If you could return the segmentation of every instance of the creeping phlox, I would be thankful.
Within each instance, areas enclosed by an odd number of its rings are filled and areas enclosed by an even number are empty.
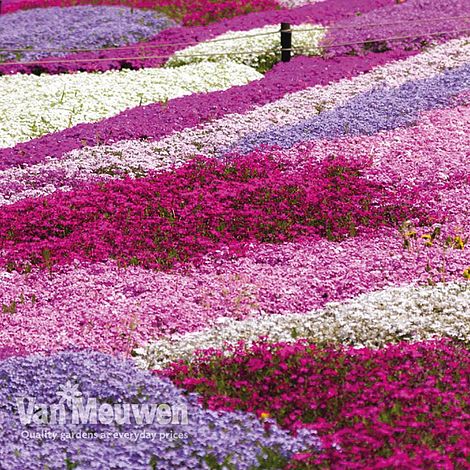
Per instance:
[[[248,30],[287,21],[296,24],[304,23],[306,18],[314,18],[318,24],[329,24],[359,12],[365,13],[375,8],[389,4],[390,0],[334,0],[335,5],[334,9],[329,2],[309,2],[310,4],[287,11],[285,9],[277,10],[277,2],[273,0],[227,0],[222,3],[211,0],[151,0],[99,0],[102,4],[117,3],[133,7],[135,12],[137,7],[157,9],[185,23],[184,14],[191,24],[206,24],[221,17],[227,18],[235,15],[242,14],[206,28],[197,27],[171,28],[144,42],[129,45],[121,52],[114,50],[82,52],[73,54],[73,61],[53,60],[41,60],[39,64],[21,64],[0,66],[0,73],[35,73],[39,70],[49,73],[60,73],[76,71],[101,71],[129,66],[134,68],[157,67],[163,65],[167,57],[177,50],[183,44],[205,41],[213,36],[229,31]],[[63,6],[70,1],[73,5],[90,2],[80,0],[50,0],[46,1],[30,0],[25,2],[17,0],[12,3],[8,0],[3,0],[2,13],[22,6],[26,7]],[[259,11],[264,10],[262,15],[253,14],[243,15],[243,13]],[[148,56],[148,52],[158,48],[159,53]],[[133,58],[122,62],[118,59]]]
[[[50,75],[32,76],[20,74],[0,77],[0,147],[5,147],[82,123],[97,121],[114,115],[129,108],[151,103],[162,102],[184,95],[225,89],[235,85],[242,85],[263,77],[251,67],[231,62],[194,64],[176,69],[151,69],[111,71],[100,73],[78,73],[70,75]],[[13,101],[15,106],[10,106]]]
[[[469,28],[470,3],[465,0],[438,0],[428,1],[406,0],[395,0],[395,5],[391,2],[381,8],[377,8],[360,15],[352,15],[336,23],[330,28],[322,44],[329,55],[358,54],[383,52],[392,49],[419,49],[454,38],[468,36]]]
[[[212,119],[197,126],[189,126],[181,131],[174,132],[154,142],[128,141],[118,142],[108,146],[98,146],[77,150],[71,157],[85,161],[104,160],[118,156],[121,161],[129,160],[139,164],[135,158],[152,160],[163,167],[170,163],[192,158],[196,155],[219,156],[229,151],[235,151],[240,147],[245,151],[263,144],[271,145],[275,139],[286,146],[309,139],[314,140],[367,131],[371,133],[413,121],[425,109],[441,106],[443,100],[442,95],[453,94],[446,86],[448,80],[458,90],[464,88],[469,79],[469,69],[459,70],[470,61],[470,41],[466,39],[450,41],[413,57],[373,68],[370,72],[323,86],[319,85],[307,88],[239,114],[229,114],[217,119]],[[413,108],[404,109],[408,95],[415,96]],[[444,70],[457,73],[448,77],[439,77]],[[314,120],[315,126],[309,126],[307,120]],[[289,126],[278,132],[279,125]],[[341,124],[335,124],[335,119],[342,120]],[[400,108],[396,107],[394,101],[400,104]],[[421,96],[428,92],[426,99]]]
[[[309,160],[321,161],[328,155],[341,154],[365,157],[373,155],[376,171],[375,178],[388,181],[400,181],[405,185],[410,181],[426,183],[430,178],[448,184],[458,182],[461,189],[460,201],[465,198],[466,186],[462,175],[467,159],[467,149],[470,144],[470,135],[465,131],[470,125],[470,106],[458,106],[454,108],[437,109],[423,113],[412,127],[399,128],[368,137],[346,137],[336,140],[317,140],[308,144],[300,142],[291,149],[269,151],[274,158],[294,166]],[[66,191],[77,189],[86,182],[101,181],[125,176],[142,177],[151,172],[163,172],[175,165],[180,166],[193,156],[193,146],[187,143],[188,130],[178,133],[154,143],[133,140],[120,142],[113,145],[90,147],[73,151],[60,158],[52,158],[43,163],[0,170],[0,205],[12,204],[26,198],[47,195],[59,190]],[[214,138],[207,134],[206,139],[207,144]],[[202,137],[199,143],[203,145]]]
[[[138,365],[143,368],[162,369],[172,362],[182,359],[190,361],[195,358],[194,353],[200,349],[224,349],[241,341],[250,344],[258,341],[261,337],[273,342],[295,342],[299,338],[304,338],[314,342],[327,343],[346,344],[357,347],[381,347],[404,340],[415,341],[428,340],[434,338],[451,338],[470,344],[470,283],[450,283],[423,287],[410,286],[390,288],[362,295],[348,301],[328,303],[323,310],[316,310],[306,314],[260,315],[241,321],[226,317],[220,317],[213,328],[185,334],[177,334],[149,344],[144,348],[139,348],[134,351]]]
[[[289,468],[309,469],[326,466],[368,468],[466,468],[468,460],[468,442],[470,438],[468,423],[470,353],[468,349],[450,344],[446,341],[432,341],[413,344],[402,343],[377,350],[336,347],[318,347],[305,341],[299,341],[292,344],[259,342],[249,347],[243,344],[232,347],[230,356],[218,350],[201,351],[196,360],[190,364],[182,361],[172,364],[168,370],[158,373],[169,377],[186,390],[203,394],[202,402],[211,409],[251,411],[261,417],[267,414],[277,420],[284,428],[292,430],[310,429],[317,430],[324,443],[324,451],[320,453],[304,453],[296,455]]]
[[[176,52],[167,62],[167,66],[177,66],[204,61],[232,61],[251,66],[262,72],[270,69],[272,65],[280,60],[279,25],[270,25],[260,28],[252,29],[248,31],[231,31],[218,36],[211,40]],[[294,53],[301,50],[303,55],[318,55],[322,52],[318,45],[325,34],[326,29],[322,26],[317,24],[304,23],[292,27]]]
[[[187,96],[169,103],[165,106],[155,105],[133,108],[107,120],[83,127],[78,134],[75,130],[67,130],[22,144],[10,149],[0,149],[0,167],[4,168],[43,161],[49,156],[61,157],[69,150],[78,149],[85,154],[83,158],[87,160],[91,150],[99,159],[102,154],[112,154],[116,152],[124,158],[132,158],[132,153],[156,153],[158,159],[169,161],[187,159],[195,155],[218,155],[255,130],[259,132],[281,124],[296,124],[342,105],[361,93],[366,93],[380,86],[395,87],[419,80],[434,77],[442,72],[463,66],[470,61],[469,39],[451,41],[404,60],[393,61],[397,57],[407,57],[406,53],[386,53],[359,58],[351,57],[322,60],[314,59],[314,65],[307,77],[296,69],[297,63],[306,67],[306,59],[294,59],[287,71],[282,67],[272,72],[262,80],[255,80],[244,87],[227,90],[218,94]],[[352,113],[356,121],[362,121],[371,111],[356,106]],[[387,122],[386,115],[389,108],[377,103],[373,108],[380,114],[382,122]],[[278,80],[290,90],[292,86],[298,91],[283,96],[285,92]],[[158,142],[117,142],[129,139],[154,140]],[[381,100],[382,94],[378,91],[369,101],[377,98]],[[95,147],[82,149],[84,143]],[[411,91],[416,91],[424,87],[411,87]],[[237,114],[230,113],[231,108],[237,110]],[[261,102],[261,107],[252,105]],[[100,147],[104,143],[112,145]],[[176,158],[174,148],[178,149]],[[125,156],[129,148],[129,157]]]
[[[188,467],[203,468],[204,462],[211,461],[221,465],[224,461],[244,470],[252,469],[261,458],[271,459],[274,469],[278,463],[285,464],[294,453],[304,450],[316,451],[320,446],[315,433],[309,431],[293,436],[272,422],[269,430],[254,415],[245,413],[216,413],[203,409],[194,397],[186,397],[183,392],[167,381],[137,370],[131,362],[94,352],[75,352],[46,356],[33,356],[26,358],[11,358],[0,362],[0,389],[2,429],[1,461],[4,468],[64,467],[93,468],[107,468],[115,462],[119,466],[138,470],[152,468]]]
[[[0,50],[0,61],[34,61],[50,56],[63,56],[69,54],[69,50],[77,49],[117,47],[147,39],[168,27],[174,26],[174,22],[164,16],[149,10],[135,10],[128,7],[87,6],[42,8],[23,11],[8,15],[0,15],[0,40],[1,48],[7,50]]]
[[[234,254],[242,254],[249,242],[277,243],[295,240],[304,237],[324,237],[332,241],[359,234],[368,229],[383,227],[396,227],[409,218],[425,224],[435,216],[420,210],[420,200],[406,188],[399,190],[363,179],[362,174],[367,168],[368,160],[352,162],[340,157],[329,158],[319,163],[314,162],[297,171],[286,172],[282,165],[261,152],[226,163],[200,158],[172,171],[145,178],[117,180],[66,193],[57,192],[37,203],[36,199],[27,199],[0,209],[0,249],[3,253],[2,268],[30,272],[36,265],[52,271],[56,264],[69,264],[75,259],[94,261],[114,259],[124,266],[141,265],[148,268],[167,269],[193,262],[198,263],[204,254],[225,249]]]
[[[279,4],[284,8],[295,8],[300,7],[306,5],[317,3],[325,1],[326,0],[278,0]]]
[[[277,244],[253,243],[244,256],[235,259],[222,253],[207,256],[199,267],[186,266],[182,271],[155,271],[133,266],[123,269],[114,262],[100,263],[77,263],[55,268],[53,274],[43,270],[26,275],[15,272],[0,271],[1,308],[0,357],[40,352],[44,353],[73,348],[93,349],[113,354],[125,353],[154,339],[203,330],[216,326],[221,316],[238,320],[254,317],[263,313],[284,315],[294,312],[303,314],[320,309],[329,301],[344,301],[365,293],[393,286],[463,281],[469,270],[467,249],[445,249],[436,242],[430,247],[404,249],[402,236],[393,229],[348,238],[338,244],[325,239]],[[394,333],[391,324],[388,332]]]
[[[470,4],[464,0],[134,0],[130,8],[87,6],[26,11],[0,17],[0,61],[0,74],[0,105],[0,466],[6,468],[131,469],[215,468],[304,470],[314,468],[467,468],[469,460],[470,280],[470,180],[468,171],[470,111],[470,39],[465,37]],[[279,22],[293,24],[293,60],[279,63]],[[36,6],[37,0],[14,0],[19,7]],[[54,51],[82,46],[108,50]],[[172,17],[185,26],[170,29]]]
[[[215,2],[211,0],[100,0],[100,4],[105,5],[111,5],[128,6],[135,10],[146,9],[154,9],[158,11],[164,11],[174,18],[180,20],[186,25],[205,25],[211,22],[256,11],[267,11],[278,8],[279,4],[276,0],[227,0],[223,2]],[[3,12],[12,12],[23,9],[53,7],[63,7],[88,4],[90,0],[4,0]]]
[[[156,0],[155,7],[180,21],[186,26],[203,25],[219,20],[235,17],[254,12],[274,10],[279,8],[277,0],[225,0],[220,2],[212,0]]]

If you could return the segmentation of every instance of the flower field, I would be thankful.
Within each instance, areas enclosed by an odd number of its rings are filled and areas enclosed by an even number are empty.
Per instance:
[[[0,14],[0,470],[145,469],[273,470],[278,469],[470,469],[470,2],[460,0],[2,0]],[[281,61],[280,23],[291,25],[290,61]]]

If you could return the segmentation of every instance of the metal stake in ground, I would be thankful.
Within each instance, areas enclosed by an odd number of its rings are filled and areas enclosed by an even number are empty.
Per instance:
[[[292,48],[292,32],[290,23],[281,23],[281,58],[282,62],[289,62],[291,58]]]

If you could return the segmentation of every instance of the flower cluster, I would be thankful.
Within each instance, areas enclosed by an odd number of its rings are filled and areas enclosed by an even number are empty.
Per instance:
[[[216,2],[209,0],[197,0],[197,2],[185,0],[170,1],[166,0],[103,0],[99,4],[110,5],[117,5],[121,6],[126,5],[135,9],[153,9],[159,11],[163,11],[172,17],[182,21],[186,25],[204,25],[215,21],[258,11],[267,11],[279,8],[279,4],[274,0],[252,0]],[[23,9],[53,7],[62,7],[78,5],[84,5],[95,2],[88,0],[6,0],[4,8],[4,12],[11,12]]]
[[[296,8],[321,2],[325,0],[252,0],[216,2],[208,0],[200,0],[190,3],[186,0],[171,1],[165,0],[99,0],[99,4],[110,5],[129,6],[133,8],[147,9],[166,10],[175,17],[184,19],[185,25],[192,24],[206,24],[212,21],[225,20],[254,12],[262,12],[268,16],[272,16],[271,11],[280,8]],[[93,0],[3,0],[2,12],[9,13],[23,9],[53,7],[64,7],[94,3]],[[349,5],[351,12],[364,11],[379,8],[388,4],[387,0],[376,0],[372,1],[356,0],[349,2],[345,0],[340,0],[328,6],[336,11],[346,10]],[[302,13],[310,13],[310,9],[302,9]]]
[[[318,468],[466,468],[469,460],[470,282],[470,178],[468,167],[470,140],[470,40],[465,34],[467,6],[462,0],[194,0],[103,0],[101,6],[84,6],[84,0],[45,1],[50,8],[2,15],[5,49],[0,56],[0,130],[0,466],[8,468],[223,468],[296,470]],[[70,410],[80,402],[95,400],[106,416],[92,422],[46,419],[57,404]],[[292,24],[295,57],[288,63],[276,63],[280,21]],[[187,409],[189,423],[155,423],[159,402]],[[3,11],[35,6],[36,0],[3,0]],[[317,55],[298,56],[304,46]],[[377,35],[400,36],[395,40],[379,40]],[[52,38],[50,21],[60,21]],[[54,49],[79,48],[69,55]],[[126,420],[125,409],[138,413]],[[448,31],[433,35],[435,26]],[[174,18],[184,26],[170,27]]]
[[[77,6],[79,7],[39,9],[28,10],[6,15],[0,15],[0,43],[5,50],[0,50],[0,61],[33,61],[50,56],[63,56],[68,54],[67,50],[74,49],[101,48],[108,48],[138,42],[149,38],[166,28],[175,24],[164,16],[150,11],[123,8],[99,6]]]
[[[385,226],[396,226],[408,219],[420,220],[424,223],[429,220],[419,208],[414,192],[418,189],[395,191],[364,179],[361,175],[368,162],[352,162],[335,156],[317,164],[306,165],[299,171],[284,171],[282,166],[261,152],[223,164],[215,160],[197,159],[184,166],[166,173],[135,180],[124,179],[65,193],[58,192],[45,199],[27,199],[0,210],[0,244],[4,267],[29,270],[34,264],[50,269],[57,263],[71,262],[75,259],[101,261],[111,258],[121,263],[156,268],[164,268],[199,259],[205,253],[226,247],[237,253],[246,242],[280,243],[304,236],[319,236],[334,240],[356,235],[358,231]]]
[[[229,62],[222,63],[206,63],[190,65],[176,69],[151,69],[112,71],[101,73],[78,73],[70,75],[43,75],[39,76],[17,75],[0,77],[0,86],[2,93],[0,100],[0,147],[8,147],[20,142],[73,126],[79,123],[96,121],[116,114],[129,108],[162,101],[193,93],[198,93],[228,88],[232,86],[245,84],[263,77],[250,67]],[[13,101],[15,106],[10,106]]]
[[[306,145],[302,143],[287,151],[273,151],[272,156],[281,161],[300,166],[304,160],[322,161],[325,155],[341,154],[366,158],[370,155],[374,155],[375,164],[380,166],[381,181],[413,181],[417,179],[421,183],[431,180],[437,183],[462,180],[467,155],[466,149],[470,144],[470,138],[465,130],[470,124],[470,109],[467,105],[455,108],[429,111],[421,115],[415,126],[397,129],[366,138],[345,138],[338,140],[322,140]],[[146,175],[151,171],[165,171],[173,165],[180,165],[193,156],[188,148],[186,154],[184,141],[176,141],[176,135],[164,141],[168,151],[162,152],[163,141],[153,145],[139,141],[126,141],[110,146],[98,146],[71,152],[60,159],[49,159],[43,163],[21,167],[15,167],[0,171],[0,205],[11,204],[25,198],[50,194],[58,190],[66,191],[79,188],[84,183],[119,177],[125,174],[137,177]],[[396,160],[407,161],[406,165],[397,165]],[[449,142],[446,146],[441,148],[441,142]]]
[[[263,311],[272,314],[297,312],[304,313],[322,306],[326,301],[346,299],[387,286],[457,280],[462,280],[468,267],[468,252],[445,242],[448,237],[466,239],[470,233],[469,218],[454,201],[460,200],[463,207],[470,207],[468,185],[465,181],[468,141],[468,106],[430,112],[422,116],[418,126],[399,129],[375,136],[318,142],[272,153],[276,159],[294,168],[340,153],[360,159],[374,155],[374,164],[366,173],[368,178],[407,187],[411,181],[422,186],[422,196],[432,211],[438,208],[448,218],[442,234],[430,244],[428,240],[432,231],[423,230],[417,233],[380,232],[345,240],[338,246],[322,240],[276,245],[256,244],[237,260],[206,259],[200,268],[181,274],[152,273],[135,268],[123,271],[110,264],[60,269],[55,277],[36,273],[31,279],[4,272],[0,288],[4,310],[1,345],[16,348],[25,344],[33,351],[48,351],[73,346],[94,347],[104,351],[125,351],[150,339],[171,333],[193,331],[211,326],[218,317],[241,318]],[[18,184],[29,175],[27,170],[19,175]],[[455,234],[450,231],[452,225],[458,230]],[[426,190],[426,181],[433,182]],[[134,318],[129,320],[129,308]],[[67,312],[66,322],[61,312]],[[443,183],[450,189],[443,191]]]
[[[429,245],[429,231],[403,233],[383,231],[346,240],[338,246],[322,240],[268,246],[256,244],[237,260],[207,259],[200,268],[181,274],[152,273],[135,268],[123,271],[110,264],[60,269],[55,277],[39,274],[27,279],[13,273],[3,273],[1,286],[3,313],[2,346],[16,348],[26,344],[29,350],[49,351],[72,346],[93,347],[106,351],[126,351],[153,338],[176,332],[194,331],[212,326],[218,317],[242,318],[263,311],[271,314],[296,312],[303,313],[322,306],[327,300],[342,300],[391,285],[462,280],[468,267],[468,252],[446,242],[447,237],[466,239],[470,233],[469,218],[454,201],[460,200],[463,207],[470,207],[468,184],[465,180],[468,141],[468,107],[459,107],[454,109],[434,111],[422,116],[418,126],[400,129],[370,137],[323,141],[273,153],[277,160],[294,167],[301,167],[307,162],[320,161],[327,155],[343,153],[355,158],[365,158],[374,154],[374,164],[367,172],[367,178],[378,179],[382,183],[407,187],[411,181],[422,186],[423,198],[435,211],[436,205],[446,215],[447,225],[456,227],[457,233],[442,234]],[[426,181],[433,182],[426,190]],[[66,322],[61,312],[67,312]],[[450,188],[444,192],[443,183]],[[432,188],[437,188],[437,199]],[[129,321],[129,308],[133,315]]]
[[[294,8],[314,3],[325,1],[326,0],[278,0],[279,4],[284,8]]]
[[[276,0],[225,0],[220,2],[216,2],[209,0],[156,0],[154,8],[164,12],[188,26],[205,25],[218,20],[244,15],[248,13],[262,11],[267,11],[280,8]]]
[[[12,272],[0,271],[1,312],[0,347],[22,354],[26,351],[47,353],[71,348],[94,349],[111,353],[128,353],[133,348],[144,345],[153,339],[211,328],[223,317],[238,320],[263,314],[307,313],[313,309],[322,308],[327,302],[351,299],[361,294],[394,286],[413,284],[422,285],[465,280],[464,275],[469,266],[467,249],[445,249],[436,243],[430,247],[404,249],[403,237],[393,231],[386,231],[349,238],[338,244],[324,239],[285,244],[253,244],[241,258],[229,259],[220,256],[205,258],[201,266],[178,271],[155,271],[133,266],[123,269],[112,263],[75,264],[55,268],[53,273],[33,270],[29,275]]]
[[[4,468],[72,467],[82,469],[96,469],[112,467],[138,469],[180,467],[206,468],[208,462],[220,465],[229,463],[241,469],[257,468],[263,460],[274,466],[285,463],[294,453],[307,450],[316,451],[319,446],[315,433],[305,432],[293,437],[273,424],[267,429],[255,416],[238,412],[216,413],[202,409],[193,397],[187,398],[173,385],[148,373],[139,372],[132,364],[100,353],[83,352],[79,353],[65,353],[49,357],[12,358],[0,362],[0,416],[2,420],[0,456]],[[106,404],[119,407],[122,413],[125,404],[150,407],[164,403],[173,406],[185,407],[188,424],[178,415],[175,424],[161,424],[155,419],[141,423],[131,418],[128,423],[119,419],[95,424],[63,422],[32,423],[25,428],[20,422],[17,399],[28,397],[37,404],[57,404],[57,394],[66,383],[71,383],[83,400],[96,399],[99,405]],[[84,438],[73,438],[80,433],[84,433]],[[105,437],[116,433],[119,437]],[[50,437],[55,432],[57,437]]]
[[[468,16],[470,12],[470,5],[464,0],[406,0],[397,5],[389,5],[338,22],[328,32],[323,45],[330,54],[361,54],[369,52],[382,52],[386,50],[402,48],[409,49],[415,48],[420,49],[424,46],[457,37],[468,36]]]
[[[316,429],[324,440],[325,452],[318,454],[303,453],[294,457],[293,468],[311,468],[317,465],[333,465],[341,468],[352,465],[362,468],[389,468],[398,465],[402,468],[465,467],[468,460],[468,441],[470,437],[468,426],[470,352],[466,349],[442,342],[409,344],[403,343],[380,350],[333,348],[320,348],[302,341],[293,344],[281,343],[257,343],[247,350],[243,344],[234,347],[229,357],[218,351],[201,352],[198,358],[191,364],[180,362],[173,365],[164,374],[189,391],[203,394],[202,402],[211,409],[242,410],[272,417],[289,430]]]
[[[342,136],[372,135],[382,130],[388,130],[406,126],[415,123],[419,113],[430,109],[448,107],[456,96],[467,89],[470,85],[470,63],[461,67],[447,71],[430,78],[408,82],[398,87],[377,88],[356,96],[349,101],[331,110],[289,125],[276,125],[261,132],[253,131],[235,143],[231,149],[223,149],[226,151],[248,152],[255,148],[265,145],[289,148],[298,143],[324,139],[330,139]]]
[[[219,36],[214,39],[176,52],[167,62],[167,66],[175,66],[204,61],[224,61],[228,60],[251,66],[261,72],[269,70],[280,60],[279,25],[270,25],[262,28],[258,28],[245,32],[228,32]],[[308,49],[307,55],[320,55],[320,49],[315,47],[322,39],[325,33],[325,29],[319,25],[305,23],[293,27],[293,47],[297,49]]]
[[[227,350],[227,346],[242,342],[246,344],[256,343],[261,337],[273,342],[296,342],[300,337],[316,343],[328,343],[343,344],[358,347],[381,347],[404,340],[419,341],[435,338],[450,338],[470,344],[470,313],[467,308],[470,303],[470,284],[452,283],[424,287],[411,286],[392,288],[361,295],[349,301],[328,303],[323,310],[316,310],[306,314],[263,315],[239,321],[230,318],[220,317],[213,328],[184,334],[176,334],[135,350],[137,364],[143,368],[154,369],[162,369],[171,363],[182,359],[192,361],[197,350],[202,349]]]

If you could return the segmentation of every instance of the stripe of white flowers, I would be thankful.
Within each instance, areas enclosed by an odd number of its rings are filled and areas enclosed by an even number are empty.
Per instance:
[[[243,85],[263,77],[251,67],[231,62],[206,62],[175,68],[153,68],[134,70],[109,71],[101,73],[78,72],[73,74],[51,75],[44,74],[39,76],[19,74],[0,77],[0,147],[9,147],[21,142],[82,123],[94,122],[117,114],[129,108],[151,103],[162,102],[189,94],[222,90],[238,85]]]
[[[140,368],[161,369],[173,361],[180,359],[191,359],[197,350],[212,348],[219,349],[243,341],[249,344],[263,337],[272,342],[292,342],[301,338],[321,343],[328,342],[351,346],[376,348],[401,341],[420,341],[443,337],[470,342],[470,283],[464,282],[422,287],[412,285],[385,289],[362,295],[344,302],[333,302],[326,304],[325,308],[305,314],[263,315],[240,321],[225,317],[219,318],[217,326],[205,330],[179,335],[156,341],[134,351],[136,362]]]
[[[319,3],[324,1],[326,0],[277,0],[277,3],[284,8],[290,8],[288,9],[296,8],[310,4]]]
[[[208,59],[213,60],[230,60],[256,68],[273,63],[279,55],[280,44],[279,39],[279,24],[252,29],[248,31],[230,31],[218,36],[212,40],[203,42],[176,52],[168,61],[166,65],[171,66],[200,62]],[[319,46],[326,33],[326,28],[318,24],[304,23],[304,24],[292,26],[293,34],[292,39],[294,48],[312,51],[307,55],[318,55],[321,51]],[[206,57],[212,54],[223,54],[216,57]]]

